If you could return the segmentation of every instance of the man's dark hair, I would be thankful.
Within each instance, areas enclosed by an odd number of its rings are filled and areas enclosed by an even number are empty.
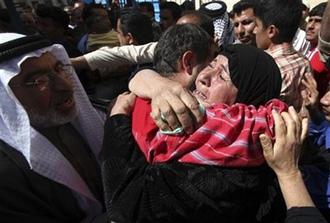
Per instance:
[[[83,9],[82,16],[82,18],[87,27],[90,29],[94,22],[94,17],[97,16],[97,15],[94,10],[95,9],[101,9],[106,10],[103,5],[99,4],[95,4],[94,3],[90,4],[86,4]]]
[[[139,45],[145,44],[153,41],[153,37],[152,24],[151,20],[148,16],[136,11],[128,13],[121,15],[120,20],[120,27],[124,35],[127,35],[129,32],[135,40]]]
[[[234,5],[232,11],[232,13],[236,14],[240,14],[243,11],[247,9],[252,8],[254,12],[255,6],[256,4],[254,0],[242,0],[240,1],[235,4]]]
[[[170,76],[175,74],[178,70],[178,64],[180,59],[186,51],[192,51],[197,57],[197,63],[203,63],[210,56],[210,52],[212,41],[209,35],[201,28],[195,25],[191,24],[184,24],[180,25],[175,25],[166,30],[159,40],[157,45],[155,49],[154,58],[154,65],[156,69],[161,75],[166,76]]]
[[[140,2],[139,5],[140,8],[145,7],[146,8],[148,12],[152,12],[153,17],[154,15],[154,7],[152,3],[150,2]]]
[[[184,13],[183,12],[182,18],[183,16],[187,16],[196,17],[199,21],[198,25],[197,23],[196,25],[200,26],[203,29],[211,36],[209,37],[214,37],[214,29],[213,20],[208,16],[200,12],[196,11],[188,11]]]
[[[174,19],[177,20],[181,17],[181,9],[179,5],[177,3],[173,2],[164,2],[160,4],[160,10],[162,10],[166,9],[170,11]]]
[[[258,5],[256,6],[255,11],[256,16],[260,19],[265,29],[271,25],[274,25],[279,31],[277,38],[277,43],[279,44],[285,42],[292,42],[292,41],[297,30],[302,16],[302,4],[301,0],[260,0]]]
[[[180,6],[182,12],[187,11],[193,11],[195,10],[195,6],[193,2],[188,0],[187,0],[183,2]]]
[[[50,6],[43,4],[38,4],[35,11],[36,15],[41,18],[48,18],[52,19],[54,23],[61,27],[65,30],[68,28],[69,22],[69,16],[65,11],[58,7]]]
[[[322,17],[324,13],[326,6],[327,6],[327,2],[322,2],[324,3],[321,3],[316,6],[309,12],[309,16],[311,17],[312,16],[318,16]]]

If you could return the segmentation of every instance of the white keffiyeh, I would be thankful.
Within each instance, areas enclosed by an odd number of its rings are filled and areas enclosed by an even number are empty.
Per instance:
[[[30,166],[32,170],[46,177],[66,186],[72,190],[76,196],[82,208],[89,215],[96,215],[101,212],[102,206],[90,191],[87,185],[65,157],[42,135],[32,127],[30,125],[28,115],[8,85],[9,81],[20,72],[20,66],[27,58],[34,57],[40,57],[43,53],[48,52],[52,54],[59,60],[65,64],[70,64],[68,56],[63,46],[54,43],[54,45],[40,49],[34,51],[4,62],[0,63],[0,98],[1,102],[0,111],[0,139],[23,154]],[[75,72],[73,72],[72,77],[74,89],[74,96],[78,115],[72,123],[86,141],[97,158],[98,158],[101,149],[103,133],[103,127],[104,121],[92,106]],[[12,40],[20,38],[25,36],[20,34],[8,33],[2,33],[0,36],[0,44]]]

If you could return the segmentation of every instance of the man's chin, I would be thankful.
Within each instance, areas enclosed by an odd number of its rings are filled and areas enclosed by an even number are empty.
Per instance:
[[[35,112],[28,112],[29,117],[30,121],[30,125],[39,129],[46,128],[63,125],[72,121],[76,118],[77,114],[78,114],[77,111],[74,106],[71,111],[70,111],[65,114],[63,114],[54,110],[47,112],[49,113],[43,114],[39,114]]]

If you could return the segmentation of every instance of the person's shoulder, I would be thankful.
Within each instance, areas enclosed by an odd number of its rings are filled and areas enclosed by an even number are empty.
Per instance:
[[[17,184],[22,185],[23,182],[25,178],[25,175],[26,171],[30,172],[30,170],[27,163],[22,154],[0,140],[0,179],[1,179],[0,183],[0,187],[3,185],[7,183],[13,183]]]

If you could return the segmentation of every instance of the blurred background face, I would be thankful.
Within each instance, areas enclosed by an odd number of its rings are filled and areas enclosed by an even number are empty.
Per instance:
[[[174,19],[172,14],[170,10],[166,9],[164,9],[160,11],[160,23],[162,27],[163,31],[164,31],[171,26],[176,24],[176,20]]]
[[[328,87],[328,90],[326,94],[321,98],[320,103],[322,110],[323,114],[324,114],[326,119],[329,121],[330,121],[330,90]]]
[[[93,26],[92,24],[93,33],[99,34],[106,33],[110,31],[112,27],[111,24],[107,11],[105,9],[97,8],[95,9],[93,9],[94,15],[89,19],[93,19]]]
[[[233,19],[234,25],[234,30],[236,37],[241,43],[248,44],[254,44],[255,42],[255,36],[253,33],[253,31],[255,27],[255,20],[256,20],[253,9],[251,8],[247,8],[249,9],[244,10],[239,14],[235,14]]]
[[[308,20],[306,27],[306,40],[310,41],[313,44],[317,44],[318,40],[318,34],[320,30],[321,26],[322,17],[318,16],[311,16]]]

